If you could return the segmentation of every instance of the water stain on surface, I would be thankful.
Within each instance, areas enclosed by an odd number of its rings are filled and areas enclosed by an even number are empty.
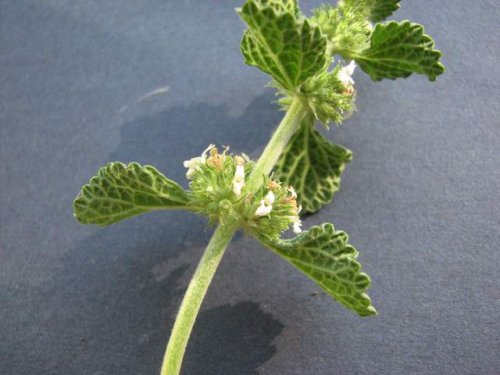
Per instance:
[[[244,301],[233,305],[227,304],[202,312],[195,326],[192,338],[188,346],[184,367],[184,373],[196,375],[225,375],[242,374],[249,375],[258,374],[258,368],[273,357],[277,350],[272,341],[284,330],[284,325],[270,314],[263,311],[257,302]]]

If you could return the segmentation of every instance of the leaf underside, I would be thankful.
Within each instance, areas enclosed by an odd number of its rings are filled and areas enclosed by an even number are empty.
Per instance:
[[[109,163],[99,170],[97,176],[93,177],[88,184],[83,186],[81,191],[74,202],[74,215],[81,224],[94,224],[105,226],[145,212],[162,209],[176,209],[185,207],[188,199],[186,194],[182,187],[166,177],[155,168],[151,166],[142,166],[137,163],[124,164],[120,162]]]
[[[434,40],[429,36],[425,34],[422,26],[408,21],[404,21],[400,23],[393,21],[383,24],[377,24],[372,32],[370,47],[353,57],[358,63],[362,70],[369,74],[373,80],[378,81],[385,78],[392,79],[407,77],[413,73],[424,74],[433,82],[438,76],[444,72],[444,67],[440,62],[441,52],[434,48]]]
[[[362,272],[360,263],[356,259],[358,254],[355,248],[348,244],[348,235],[342,231],[336,231],[332,224],[326,224],[312,227],[291,240],[280,240],[273,242],[262,240],[263,244],[281,256],[304,273],[315,282],[332,297],[347,308],[353,310],[361,316],[368,316],[377,314],[366,291],[371,283],[369,276]]]
[[[309,114],[303,121],[299,130],[291,139],[275,168],[275,175],[282,183],[292,186],[297,192],[299,202],[302,206],[302,212],[313,213],[332,200],[335,193],[339,190],[341,177],[345,164],[352,159],[352,154],[349,150],[328,141],[314,128],[314,117]]]
[[[326,62],[325,52],[326,48],[326,40],[318,27],[311,26],[307,20],[299,21],[293,10],[274,6],[272,1],[270,6],[266,1],[248,0],[242,8],[238,10],[241,17],[247,24],[249,28],[245,31],[241,45],[241,51],[247,64],[255,66],[272,76],[275,81],[284,89],[293,90],[308,78],[323,68]],[[291,4],[296,2],[287,2]]]

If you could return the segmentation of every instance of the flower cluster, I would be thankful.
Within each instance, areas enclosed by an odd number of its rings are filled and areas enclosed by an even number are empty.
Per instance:
[[[343,67],[338,63],[332,71],[324,71],[310,78],[302,85],[300,89],[316,119],[320,121],[326,126],[331,122],[339,124],[353,112],[355,108],[355,97],[354,82],[351,77],[355,68],[355,63],[353,61],[348,65]]]
[[[259,236],[267,238],[277,238],[292,225],[294,233],[301,233],[301,222],[299,216],[300,209],[297,205],[297,195],[292,187],[284,187],[277,181],[267,178],[261,188],[257,192],[246,191],[246,182],[255,164],[245,154],[237,155],[229,154],[227,146],[221,154],[214,145],[210,145],[201,155],[184,162],[184,166],[188,169],[186,176],[190,181],[190,201],[189,205],[193,211],[208,216],[210,222],[215,223],[219,222],[223,224],[228,220],[237,220],[245,230]]]
[[[287,109],[296,95],[302,98],[316,118],[327,127],[331,121],[339,125],[345,119],[349,117],[355,109],[355,96],[354,82],[352,75],[356,66],[355,62],[351,61],[346,67],[338,63],[332,71],[325,70],[309,78],[301,85],[298,93],[292,94],[284,90],[278,88],[282,97],[278,100],[283,109]]]
[[[293,187],[283,187],[280,182],[268,178],[265,183],[254,196],[249,199],[247,207],[244,213],[244,228],[258,235],[273,239],[277,237],[291,226],[296,234],[301,233],[301,222],[299,216],[301,207],[297,205],[297,196]]]

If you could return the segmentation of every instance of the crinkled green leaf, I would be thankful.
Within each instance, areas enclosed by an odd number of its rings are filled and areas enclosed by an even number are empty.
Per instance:
[[[88,184],[84,185],[74,202],[74,215],[81,224],[94,224],[105,226],[145,212],[163,209],[177,209],[185,207],[188,199],[187,195],[180,185],[166,177],[152,166],[142,166],[136,163],[125,164],[118,162],[108,164],[99,170],[97,176],[93,177]]]
[[[302,206],[302,212],[313,213],[332,200],[333,196],[340,186],[340,177],[346,163],[351,160],[352,154],[349,150],[328,141],[314,128],[314,118],[310,113],[303,121],[300,128],[290,141],[275,168],[275,177],[285,184],[293,186],[297,193],[299,202]]]
[[[433,82],[436,77],[444,72],[444,67],[440,62],[441,52],[434,48],[434,40],[429,36],[425,34],[422,26],[408,21],[404,21],[400,23],[392,21],[384,24],[377,24],[372,33],[371,38],[370,47],[352,56],[358,63],[362,70],[369,74],[373,80],[378,81],[384,78],[393,79],[403,77],[407,77],[413,73],[424,74]]]
[[[375,22],[379,22],[384,20],[391,15],[400,8],[400,4],[399,4],[401,0],[369,0],[370,10],[370,17],[371,21]]]
[[[364,12],[367,17],[373,22],[378,22],[382,21],[391,15],[400,8],[400,0],[343,0],[341,4],[355,9],[359,12]]]
[[[369,276],[362,272],[360,263],[356,259],[358,254],[355,248],[348,244],[348,235],[342,231],[336,231],[332,224],[327,223],[320,226],[314,226],[292,239],[272,241],[260,239],[263,244],[284,258],[314,281],[331,296],[347,308],[353,310],[361,316],[377,315],[376,309],[372,306],[369,296],[365,293],[371,283]]]
[[[294,12],[284,8],[277,7],[275,2],[268,2],[261,0],[248,0],[238,11],[241,17],[247,24],[248,28],[245,32],[241,45],[241,50],[247,64],[254,66],[271,75],[276,82],[283,88],[292,91],[308,78],[323,68],[326,62],[325,50],[326,46],[326,41],[318,27],[311,26],[308,21],[299,19]]]
[[[272,8],[279,13],[284,12],[288,12],[292,14],[296,17],[300,16],[299,15],[299,9],[297,0],[254,0],[256,4],[263,7],[268,6]]]

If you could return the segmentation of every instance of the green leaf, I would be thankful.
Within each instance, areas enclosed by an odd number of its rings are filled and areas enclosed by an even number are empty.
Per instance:
[[[346,163],[352,159],[352,154],[349,150],[328,141],[314,128],[314,118],[310,113],[303,121],[299,130],[292,138],[278,162],[275,168],[275,177],[283,183],[292,186],[297,193],[299,202],[302,206],[302,212],[313,213],[332,200],[333,196],[340,186],[340,177]]]
[[[369,0],[370,10],[370,18],[372,22],[379,22],[384,20],[391,15],[400,8],[400,4],[398,3],[402,0]]]
[[[391,15],[400,8],[400,0],[345,0],[341,2],[341,7],[349,7],[363,13],[373,22],[378,22],[382,21]]]
[[[384,78],[393,79],[403,77],[407,77],[413,73],[424,74],[433,82],[438,76],[444,72],[445,68],[440,62],[441,52],[434,48],[434,40],[429,36],[424,33],[423,26],[405,21],[399,23],[392,21],[385,24],[377,24],[374,29],[371,35],[370,47],[362,51],[358,54],[352,54],[351,57],[357,61],[362,70],[369,74],[374,81],[378,81]]]
[[[89,184],[83,186],[81,191],[74,202],[74,215],[81,224],[94,224],[105,226],[145,212],[163,209],[176,209],[185,208],[188,199],[185,191],[176,183],[165,176],[152,166],[142,166],[136,163],[125,164],[118,162],[108,164],[99,170],[97,175],[91,179]]]
[[[268,241],[261,239],[261,242],[303,272],[331,296],[347,308],[353,310],[361,316],[368,316],[378,314],[372,305],[369,297],[365,292],[369,287],[371,283],[369,276],[361,272],[361,264],[356,260],[358,253],[355,248],[348,244],[348,235],[342,231],[336,231],[332,224],[327,223],[320,226],[314,226],[292,239],[286,240]]]
[[[307,20],[299,20],[293,10],[283,7],[276,6],[277,1],[268,2],[263,0],[248,0],[238,11],[242,19],[247,23],[248,27],[244,34],[241,46],[241,51],[247,64],[254,66],[271,75],[282,88],[292,91],[308,78],[323,68],[326,62],[325,52],[326,48],[326,41],[318,27],[311,26]],[[291,4],[295,2],[285,2]]]
[[[258,6],[264,7],[268,6],[274,9],[277,13],[284,12],[288,12],[292,14],[296,17],[299,17],[299,13],[300,14],[297,0],[253,0]]]

